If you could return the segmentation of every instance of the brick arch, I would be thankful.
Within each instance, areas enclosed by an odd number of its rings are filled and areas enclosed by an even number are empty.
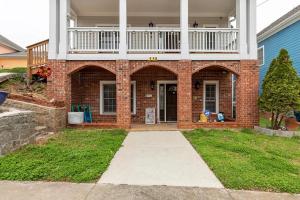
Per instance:
[[[177,77],[178,73],[177,66],[174,66],[174,62],[172,63],[135,63],[135,64],[131,66],[131,70],[130,75],[132,75],[137,72],[146,68],[151,67],[156,67],[164,69],[176,75]]]
[[[192,73],[194,74],[204,69],[212,67],[217,67],[223,69],[227,71],[229,71],[239,76],[240,74],[240,64],[236,62],[221,63],[217,62],[201,63],[196,62],[194,63],[193,64]]]
[[[116,67],[115,63],[100,63],[102,64],[91,62],[86,62],[82,63],[70,63],[66,74],[71,75],[85,68],[90,67],[97,67],[97,68],[106,70],[116,75]]]

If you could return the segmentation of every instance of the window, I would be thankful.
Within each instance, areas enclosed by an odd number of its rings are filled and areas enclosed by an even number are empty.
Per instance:
[[[265,60],[264,55],[265,57],[264,52],[264,46],[263,46],[259,48],[258,49],[258,55],[259,65],[262,66],[264,65],[264,58]]]
[[[117,105],[116,98],[116,82],[114,81],[101,81],[100,84],[100,113],[106,115],[115,115],[116,113],[116,109]],[[132,114],[136,114],[136,83],[135,81],[131,83],[131,112]]]
[[[204,81],[204,99],[203,103],[204,103],[203,109],[204,107],[204,112],[207,111],[209,111],[213,113],[219,113],[219,82],[217,81]]]

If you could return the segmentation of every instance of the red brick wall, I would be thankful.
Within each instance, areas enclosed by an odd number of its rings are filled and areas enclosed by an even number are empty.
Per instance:
[[[130,126],[131,121],[140,123],[144,122],[145,112],[145,107],[156,107],[156,101],[157,90],[150,90],[150,80],[175,80],[178,74],[178,126],[188,128],[203,127],[203,125],[192,123],[192,111],[195,112],[201,111],[203,102],[197,104],[197,99],[192,98],[192,94],[201,98],[203,93],[202,89],[198,90],[193,89],[195,80],[197,79],[216,80],[217,77],[220,81],[220,111],[225,112],[226,116],[231,116],[231,81],[229,77],[231,73],[224,74],[220,72],[220,68],[238,75],[237,86],[237,122],[227,126],[234,127],[238,126],[247,127],[252,127],[258,123],[258,108],[257,104],[258,94],[258,75],[259,69],[255,61],[177,61],[159,61],[154,63],[146,61],[57,61],[51,60],[49,64],[53,71],[48,83],[48,95],[55,100],[65,102],[68,110],[69,110],[71,103],[76,103],[80,100],[88,103],[92,105],[94,113],[94,119],[98,121],[115,121],[119,127],[126,128]],[[109,79],[114,77],[117,81],[117,116],[97,116],[99,109],[100,79]],[[137,81],[137,115],[132,117],[130,113],[130,78]],[[77,88],[79,78],[77,72],[87,66],[97,66],[97,68],[91,68],[82,70],[86,76],[84,86]],[[206,69],[213,66],[219,66],[217,71]],[[83,95],[79,97],[75,90],[81,90]],[[147,93],[152,94],[151,98],[144,97]],[[93,87],[88,87],[89,82]],[[192,82],[192,74],[195,74]],[[71,82],[76,85],[71,86]],[[154,67],[153,65],[162,67]]]
[[[149,107],[155,107],[157,110],[157,81],[166,80],[177,80],[177,76],[173,73],[165,69],[158,67],[154,66],[150,66],[145,68],[138,71],[131,76],[131,80],[136,82],[136,94],[137,99],[136,103],[137,107],[137,111],[136,115],[132,116],[132,122],[135,123],[145,123],[145,109]],[[151,89],[151,84],[150,86],[151,81],[155,81],[156,85],[154,90]],[[146,97],[146,95],[152,95],[152,97]]]
[[[214,80],[219,81],[219,111],[225,113],[225,117],[227,118],[231,118],[232,114],[232,81],[231,79],[232,73],[221,69],[219,68],[211,68],[213,69],[208,68],[195,73],[193,76],[193,121],[197,122],[199,119],[200,113],[203,112],[203,103],[204,96],[203,98],[204,90],[204,81]],[[201,84],[199,89],[194,88],[197,81]]]
[[[84,105],[90,105],[92,109],[93,120],[99,122],[116,122],[116,116],[100,115],[100,81],[116,81],[116,76],[112,73],[102,68],[96,67],[91,66],[83,69],[71,75],[71,103],[77,105],[79,104]]]

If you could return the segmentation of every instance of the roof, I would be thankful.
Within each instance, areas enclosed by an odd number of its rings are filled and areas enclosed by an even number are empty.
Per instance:
[[[258,42],[260,42],[266,39],[280,31],[291,25],[300,20],[300,5],[298,5],[298,6],[286,14],[281,17],[270,25],[264,29],[257,35],[258,39]]]
[[[27,57],[27,53],[25,50],[21,52],[10,53],[4,54],[0,54],[0,59],[3,58],[25,58]]]
[[[6,46],[16,50],[16,51],[21,52],[25,51],[25,49],[24,49],[18,45],[8,39],[1,35],[0,36],[0,44],[2,44]]]

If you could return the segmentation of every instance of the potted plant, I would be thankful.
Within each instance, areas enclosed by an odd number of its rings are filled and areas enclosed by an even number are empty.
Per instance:
[[[78,125],[84,123],[84,112],[80,105],[76,106],[72,105],[71,108],[71,112],[68,112],[68,123],[72,125]]]

